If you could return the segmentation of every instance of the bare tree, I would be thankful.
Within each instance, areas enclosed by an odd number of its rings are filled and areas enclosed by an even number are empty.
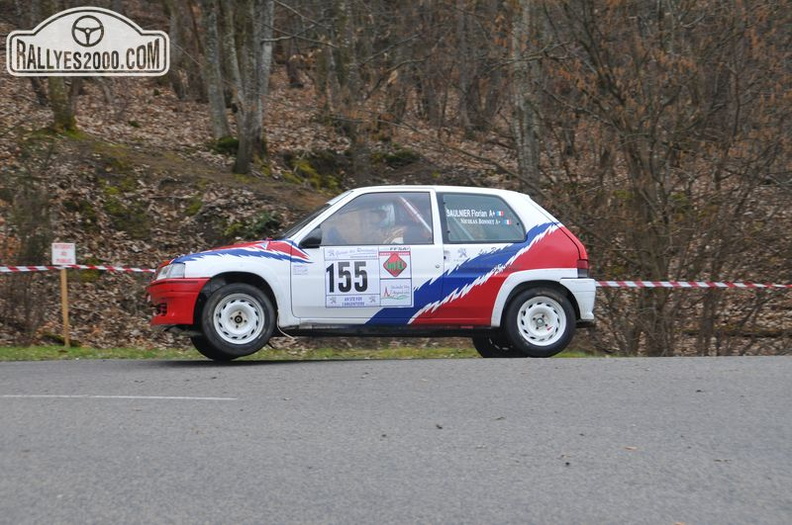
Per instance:
[[[221,44],[218,26],[218,16],[219,8],[217,0],[201,0],[202,15],[201,19],[204,36],[203,74],[209,103],[211,129],[214,140],[230,136],[231,132],[228,123],[224,93],[224,85],[221,65],[222,63]]]
[[[72,79],[72,83],[69,85],[64,77],[47,77],[48,93],[48,100],[53,113],[53,121],[51,126],[54,131],[59,133],[76,131],[77,127],[75,106],[78,89],[77,84],[79,83],[77,79]]]
[[[779,210],[782,201],[771,196],[760,205],[757,197],[774,184],[774,174],[788,170],[788,108],[769,102],[782,99],[785,72],[783,46],[788,40],[775,20],[785,16],[777,2],[756,2],[749,8],[727,2],[675,3],[596,2],[585,0],[544,3],[548,23],[553,24],[556,49],[543,63],[543,71],[552,81],[547,92],[553,106],[545,110],[577,124],[574,156],[562,155],[562,134],[556,133],[558,148],[548,156],[547,172],[565,192],[556,194],[559,201],[566,200],[582,225],[591,226],[591,245],[605,265],[601,272],[616,277],[635,274],[644,279],[751,279],[763,264],[755,259],[747,266],[742,255],[748,248],[757,255],[771,250],[748,231],[764,237],[763,228]],[[701,332],[699,352],[706,353],[716,329],[712,323],[721,296],[710,294],[703,299],[662,290],[643,290],[631,298],[604,298],[627,315],[613,316],[613,330],[626,353],[642,348],[650,355],[672,354],[684,328]],[[556,123],[546,120],[551,132]]]
[[[263,133],[263,100],[268,91],[273,44],[274,0],[247,0],[239,2],[236,6],[235,20],[237,33],[237,56],[242,83],[238,87],[239,99],[240,125],[238,130],[239,138],[239,147],[233,169],[234,173],[248,173],[254,161],[262,159],[266,154],[266,145]]]
[[[536,110],[537,104],[535,87],[539,74],[538,61],[531,57],[532,49],[530,43],[535,40],[535,29],[537,25],[534,21],[535,11],[531,0],[514,0],[511,4],[511,12],[512,27],[510,35],[510,48],[512,111],[511,126],[517,160],[517,172],[520,180],[534,182],[538,179],[540,150],[539,143],[539,117]]]
[[[201,60],[203,53],[198,25],[193,6],[193,1],[186,2],[179,0],[164,0],[164,6],[169,19],[170,59],[170,68],[167,75],[173,89],[179,99],[205,100],[204,86],[202,81]]]

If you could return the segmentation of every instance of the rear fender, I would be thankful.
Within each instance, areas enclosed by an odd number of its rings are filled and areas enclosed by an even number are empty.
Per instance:
[[[541,286],[552,288],[567,295],[575,311],[576,319],[580,318],[580,310],[576,299],[569,287],[564,285],[564,281],[577,277],[577,269],[563,268],[565,269],[543,269],[522,271],[511,274],[504,282],[496,298],[492,312],[491,323],[492,327],[501,327],[503,315],[512,297],[526,289]]]

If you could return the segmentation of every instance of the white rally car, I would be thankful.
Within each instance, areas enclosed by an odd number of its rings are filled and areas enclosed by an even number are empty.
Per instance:
[[[156,311],[151,325],[188,335],[198,351],[212,360],[229,360],[257,352],[275,335],[469,336],[482,357],[549,357],[562,351],[572,339],[576,325],[593,323],[596,284],[588,275],[589,263],[584,245],[563,225],[526,195],[506,190],[443,186],[381,186],[355,189],[339,195],[300,221],[280,238],[247,243],[180,256],[160,266],[147,291]]]

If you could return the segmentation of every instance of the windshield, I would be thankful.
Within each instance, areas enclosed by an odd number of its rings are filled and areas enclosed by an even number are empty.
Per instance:
[[[298,232],[300,230],[330,207],[340,200],[346,197],[351,191],[347,191],[334,197],[318,208],[300,220],[281,235],[277,239],[289,239],[295,236]]]
[[[294,236],[301,229],[307,224],[318,216],[328,208],[332,204],[329,202],[324,204],[300,220],[280,236],[279,239],[288,239]]]

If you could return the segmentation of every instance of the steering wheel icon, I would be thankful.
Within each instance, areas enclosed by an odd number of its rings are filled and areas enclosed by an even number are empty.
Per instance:
[[[85,47],[92,47],[98,44],[102,39],[104,35],[104,27],[100,20],[95,17],[90,15],[79,17],[72,25],[72,34],[74,41]]]

